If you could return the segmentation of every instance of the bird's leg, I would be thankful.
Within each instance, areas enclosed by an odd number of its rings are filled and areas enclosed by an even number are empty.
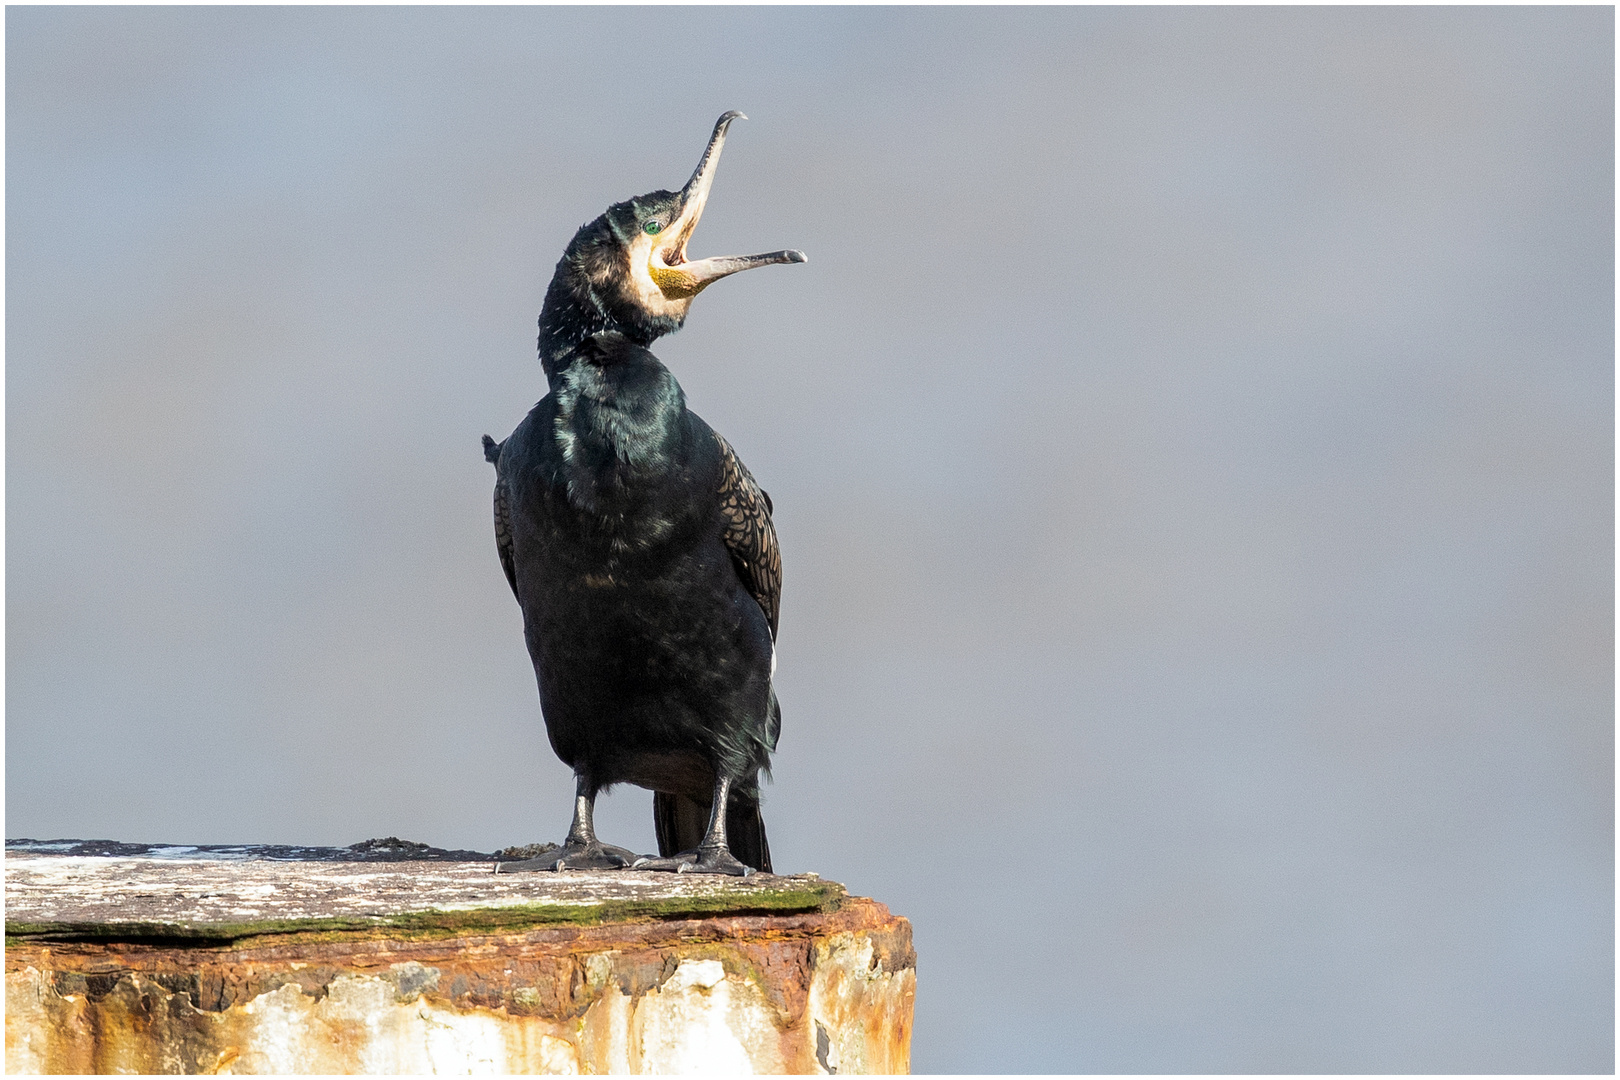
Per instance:
[[[639,858],[633,851],[603,844],[595,837],[593,821],[594,801],[597,793],[595,785],[583,775],[577,775],[574,817],[563,847],[532,859],[497,864],[497,872],[506,873],[536,870],[601,869],[617,869],[629,866]]]
[[[640,858],[633,863],[633,868],[637,869],[747,876],[755,871],[731,855],[726,834],[726,815],[731,779],[721,774],[716,783],[709,822],[704,836],[697,849],[666,858]]]

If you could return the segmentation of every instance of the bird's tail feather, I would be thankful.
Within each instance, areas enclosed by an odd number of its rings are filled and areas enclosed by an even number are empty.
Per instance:
[[[654,824],[661,857],[668,857],[697,848],[706,833],[711,804],[682,795],[654,791]],[[732,855],[746,865],[767,873],[772,872],[768,842],[757,798],[744,798],[733,795],[727,806],[727,838]]]
[[[744,800],[733,797],[729,802],[727,814],[727,828],[728,842],[733,855],[744,864],[766,873],[772,873],[771,857],[760,807],[757,799]]]

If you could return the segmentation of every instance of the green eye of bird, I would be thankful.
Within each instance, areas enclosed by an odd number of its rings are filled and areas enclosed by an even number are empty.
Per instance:
[[[647,234],[657,234],[664,227],[657,220],[646,222],[644,229]]]

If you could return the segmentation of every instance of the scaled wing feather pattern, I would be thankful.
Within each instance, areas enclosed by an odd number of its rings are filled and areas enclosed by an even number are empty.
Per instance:
[[[782,579],[780,551],[771,515],[772,511],[770,500],[724,438],[716,432],[714,436],[721,453],[721,510],[724,523],[724,540],[742,581],[767,616],[773,641],[777,635]]]

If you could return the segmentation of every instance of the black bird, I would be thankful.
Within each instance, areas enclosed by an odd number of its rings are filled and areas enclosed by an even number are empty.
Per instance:
[[[781,713],[772,685],[782,570],[769,499],[724,439],[687,407],[681,386],[647,346],[682,326],[693,297],[719,278],[758,266],[806,261],[799,250],[688,261],[685,249],[705,206],[728,127],[741,113],[721,115],[695,172],[680,192],[658,191],[619,203],[579,229],[558,264],[540,314],[539,355],[551,389],[503,444],[484,436],[485,456],[496,465],[495,526],[500,562],[520,604],[551,746],[577,777],[574,816],[564,847],[540,858],[499,865],[500,870],[640,868],[744,875],[772,867],[759,805],[758,775],[777,745]],[[644,859],[596,839],[591,816],[597,792],[621,781],[652,789],[660,859]]]

